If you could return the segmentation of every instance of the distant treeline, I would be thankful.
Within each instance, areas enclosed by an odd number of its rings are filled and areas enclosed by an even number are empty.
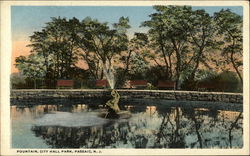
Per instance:
[[[44,84],[45,88],[55,87],[49,82],[61,79],[73,79],[83,83],[87,87],[96,80],[105,79],[103,71],[102,64],[108,62],[115,67],[116,87],[121,87],[126,80],[146,80],[154,85],[160,80],[165,80],[176,81],[176,89],[195,90],[196,84],[201,82],[214,83],[227,79],[228,85],[235,83],[239,84],[232,90],[237,91],[243,83],[242,76],[242,26],[243,24],[242,17],[228,10],[222,10],[211,16],[204,10],[194,10],[189,6],[154,6],[155,12],[149,16],[151,20],[142,22],[141,27],[145,27],[148,31],[147,33],[135,33],[133,37],[128,37],[127,32],[130,27],[128,17],[121,17],[118,22],[110,25],[106,22],[102,23],[95,19],[87,17],[81,21],[76,18],[69,19],[58,17],[52,17],[51,19],[41,31],[34,32],[30,39],[31,55],[27,56],[20,56],[16,58],[16,66],[25,80],[24,84],[28,81],[34,81],[38,79],[48,83]],[[82,61],[87,65],[88,69],[83,69],[76,64],[80,61]],[[13,85],[18,84],[16,79],[12,79]]]

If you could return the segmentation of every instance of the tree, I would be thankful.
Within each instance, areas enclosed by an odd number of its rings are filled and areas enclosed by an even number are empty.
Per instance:
[[[27,57],[23,57],[21,56],[16,59],[17,67],[26,77],[33,77],[30,75],[38,75],[33,78],[37,78],[37,76],[45,81],[47,87],[54,87],[55,83],[54,84],[55,80],[60,79],[66,79],[70,78],[71,79],[77,75],[73,71],[77,70],[76,64],[78,60],[78,56],[79,48],[77,43],[78,39],[77,37],[79,23],[78,19],[74,18],[67,20],[66,18],[62,18],[58,17],[58,18],[53,17],[50,22],[46,23],[46,25],[41,31],[37,31],[33,33],[30,37],[30,43],[27,47],[31,47],[31,54]],[[41,74],[34,73],[33,69],[39,62],[39,68],[38,72],[42,73],[42,77]]]
[[[46,74],[45,79],[51,79],[68,78],[72,78],[70,71],[74,67],[77,60],[78,47],[77,44],[77,37],[76,35],[79,21],[75,18],[68,20],[66,18],[62,18],[58,17],[59,18],[52,18],[52,21],[48,22],[44,28],[40,31],[34,33],[30,38],[31,44],[27,45],[33,49],[30,52],[43,58],[43,62],[45,67],[45,72]]]
[[[44,77],[46,73],[45,72],[45,66],[43,64],[43,58],[42,58],[37,55],[32,54],[27,57],[23,56],[20,56],[16,58],[16,63],[15,65],[18,70],[21,71],[21,74],[27,76],[25,77],[33,79],[34,85],[35,90],[37,88],[36,81],[38,78],[42,78]]]
[[[191,56],[191,58],[187,64],[187,72],[185,72],[185,76],[184,81],[186,81],[184,84],[186,89],[190,90],[194,89],[195,85],[195,76],[200,65],[200,64],[208,61],[208,59],[205,54],[211,52],[211,48],[215,48],[216,45],[214,41],[215,40],[215,36],[214,31],[215,33],[214,23],[212,17],[210,17],[208,13],[207,13],[203,10],[195,10],[197,11],[192,11],[192,15],[190,19],[191,22],[187,23],[188,26],[190,31],[189,34],[190,34],[189,39],[190,45],[192,49],[193,53]]]
[[[51,62],[51,60],[49,60],[50,51],[49,50],[47,39],[46,40],[47,33],[45,29],[41,30],[43,31],[37,32],[33,32],[35,33],[31,36],[30,37],[30,42],[32,43],[27,46],[32,48],[31,53],[31,55],[38,56],[41,58],[42,58],[43,65],[44,67],[45,77],[49,78],[49,62]],[[19,62],[17,63],[21,63],[22,58],[18,58]]]
[[[147,35],[143,33],[135,33],[133,38],[129,41],[128,46],[128,50],[121,54],[121,56],[119,60],[123,65],[123,71],[121,75],[121,77],[126,78],[129,74],[131,79],[137,78],[142,79],[143,75],[142,77],[143,73],[145,76],[145,71],[149,68],[149,64],[146,60],[146,57],[148,53],[148,43],[149,43]]]
[[[130,72],[129,70],[130,79],[146,79],[146,73],[149,68],[149,64],[142,55],[141,55],[137,53],[133,52],[131,55],[130,66]]]
[[[40,59],[42,64],[45,75],[43,78],[46,80],[52,80],[68,78],[78,77],[73,71],[77,70],[76,64],[78,60],[79,54],[84,60],[88,64],[89,68],[88,72],[96,79],[103,78],[103,67],[108,64],[108,70],[114,62],[114,57],[122,52],[127,50],[128,44],[128,38],[126,34],[126,30],[131,27],[128,25],[129,19],[122,16],[117,23],[113,24],[113,28],[109,28],[108,23],[101,23],[97,20],[93,20],[90,18],[85,18],[81,23],[78,19],[74,18],[68,20],[65,18],[55,18],[53,17],[51,21],[47,23],[45,27],[40,31],[35,32],[30,38],[31,44],[27,45],[31,48],[32,55],[42,59]],[[25,58],[19,58],[19,66],[26,61],[20,61]],[[24,64],[23,70],[26,66]]]
[[[222,9],[221,11],[214,14],[214,19],[216,23],[218,31],[217,30],[218,34],[222,35],[223,38],[222,43],[222,56],[225,56],[227,62],[231,63],[239,78],[242,84],[243,84],[242,72],[242,68],[241,68],[243,64],[242,59],[243,54],[242,53],[242,44],[243,38],[242,34],[243,22],[242,17],[230,11],[229,9],[225,10]]]
[[[190,34],[190,26],[189,28],[190,19],[192,15],[192,11],[191,7],[183,6],[154,6],[156,13],[150,15],[151,19],[150,21],[145,21],[142,25],[150,28],[149,33],[152,40],[158,48],[161,53],[165,63],[166,69],[166,79],[170,79],[174,76],[176,81],[176,85],[179,89],[179,83],[181,72],[184,71],[189,61],[186,61],[188,51],[188,38]],[[175,68],[175,73],[171,71]]]
[[[78,45],[83,51],[81,55],[89,66],[90,71],[96,79],[102,79],[104,75],[103,68],[107,65],[108,70],[111,69],[114,62],[114,57],[124,51],[128,50],[128,38],[126,34],[126,30],[131,27],[128,25],[129,19],[124,17],[120,18],[118,23],[113,24],[113,28],[109,28],[108,23],[101,23],[97,20],[92,20],[89,16],[81,22],[80,26],[80,30],[78,34],[79,40]]]

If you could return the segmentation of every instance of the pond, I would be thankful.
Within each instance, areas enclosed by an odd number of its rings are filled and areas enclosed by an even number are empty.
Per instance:
[[[243,148],[243,130],[242,126],[243,122],[242,104],[202,102],[171,101],[163,100],[150,100],[134,99],[129,101],[122,101],[121,103],[123,110],[128,110],[132,113],[132,117],[128,119],[121,119],[117,120],[111,119],[106,119],[98,117],[99,110],[103,108],[103,104],[96,102],[93,104],[82,101],[72,103],[63,101],[57,103],[34,105],[11,105],[12,136],[12,148]]]

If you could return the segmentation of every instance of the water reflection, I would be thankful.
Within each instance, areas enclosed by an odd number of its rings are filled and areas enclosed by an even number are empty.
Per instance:
[[[48,147],[53,148],[239,148],[243,147],[243,142],[242,138],[243,132],[242,126],[243,118],[242,112],[223,110],[219,110],[214,108],[182,107],[157,107],[157,105],[150,105],[141,107],[130,104],[125,106],[126,109],[131,111],[133,115],[130,119],[124,120],[110,120],[100,125],[92,126],[74,126],[38,125],[36,124],[36,120],[52,112],[59,111],[75,113],[85,113],[96,111],[85,104],[76,104],[67,106],[59,105],[40,105],[32,107],[24,107],[22,108],[14,106],[11,107],[11,115],[14,127],[18,129],[17,122],[22,123],[24,117],[32,119],[30,130],[22,133],[25,133],[35,135],[37,139],[43,140]],[[36,148],[40,148],[38,144]]]

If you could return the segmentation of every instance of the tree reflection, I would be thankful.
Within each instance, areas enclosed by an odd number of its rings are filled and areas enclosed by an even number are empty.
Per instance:
[[[33,125],[32,130],[36,136],[45,140],[46,144],[53,148],[219,148],[238,148],[243,146],[242,133],[242,112],[224,111],[223,110],[193,107],[167,107],[154,105],[145,107],[139,107],[132,105],[126,108],[133,110],[133,117],[127,120],[111,120],[107,123],[99,126],[85,127],[73,127],[51,126],[41,126]],[[65,106],[55,105],[38,106],[35,108],[19,108],[13,107],[11,110],[12,114],[22,113],[28,115],[45,114],[54,111],[66,111],[74,113],[86,111],[90,111],[93,109],[83,104],[76,104],[78,105],[69,106],[65,108]],[[144,113],[140,110],[144,108]]]
[[[242,112],[240,112],[240,113],[233,123],[230,125],[229,132],[229,140],[230,148],[232,148],[232,140],[233,138],[232,133],[233,129],[241,129],[239,128],[243,129],[241,128],[243,127],[239,126],[238,122],[241,118],[242,120]]]
[[[201,115],[202,114],[204,113],[200,113],[203,111],[198,111],[199,114],[198,115],[193,107],[189,107],[187,108],[183,108],[183,112],[187,113],[186,114],[187,118],[192,120],[194,124],[193,126],[195,127],[195,132],[197,136],[198,140],[198,141],[191,144],[191,148],[192,147],[198,142],[199,144],[199,148],[203,148],[203,144],[202,137],[199,131],[201,127],[201,125],[203,121]]]

